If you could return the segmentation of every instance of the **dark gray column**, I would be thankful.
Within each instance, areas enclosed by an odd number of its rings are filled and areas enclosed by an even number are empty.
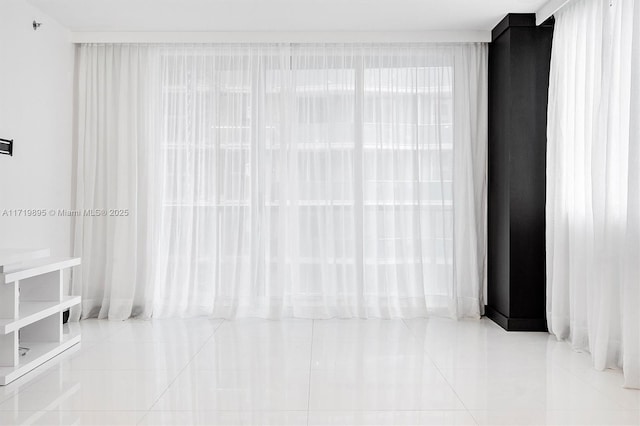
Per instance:
[[[536,27],[534,14],[509,14],[494,28],[489,49],[489,138],[488,245],[488,296],[486,315],[508,331],[546,331],[545,298],[545,199],[547,101],[553,22]]]

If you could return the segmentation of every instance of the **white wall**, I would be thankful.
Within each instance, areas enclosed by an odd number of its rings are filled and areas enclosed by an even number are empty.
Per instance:
[[[70,39],[70,33],[54,21],[22,0],[0,0],[0,138],[15,139],[14,157],[0,155],[0,247],[50,247],[53,255],[71,255],[71,221],[69,217],[3,217],[4,209],[71,209],[72,189],[72,121],[74,49]],[[31,24],[34,19],[43,23],[38,31],[34,31]]]

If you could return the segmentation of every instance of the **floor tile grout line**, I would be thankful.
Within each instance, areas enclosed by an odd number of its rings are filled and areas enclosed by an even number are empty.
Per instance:
[[[469,415],[476,425],[480,425],[480,423],[476,417],[471,411],[472,410],[466,409],[467,414],[469,414]]]
[[[453,392],[464,408],[468,415],[469,414],[476,424],[480,424],[478,422],[457,392],[453,386],[442,372],[438,366],[429,355],[424,348],[423,344],[422,350],[423,354],[427,356],[440,375],[444,380]],[[413,335],[414,339],[418,340],[418,336],[411,327],[407,324],[405,318],[401,319],[401,320],[405,326],[409,329],[410,333]],[[455,319],[451,321],[456,321]]]
[[[176,375],[173,379],[167,386],[164,390],[156,399],[146,412],[137,423],[139,426],[145,418],[151,413],[153,408],[157,403],[165,394],[187,368],[191,363],[195,357],[199,354],[206,345],[214,336],[220,327],[225,323],[226,319],[223,318],[220,323],[215,327],[213,332],[193,355],[189,360],[184,366]]]
[[[409,332],[409,334],[415,339],[413,340],[418,340],[418,339],[413,330],[406,322],[406,321],[403,317],[401,320],[404,325]]]
[[[312,372],[313,350],[314,333],[315,323],[315,319],[312,319],[311,338],[310,350],[309,357],[309,370],[308,387],[308,391],[307,414],[307,426],[309,426],[310,399],[311,391],[311,380]]]

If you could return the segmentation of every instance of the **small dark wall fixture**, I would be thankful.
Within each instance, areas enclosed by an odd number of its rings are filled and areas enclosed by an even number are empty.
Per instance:
[[[485,314],[507,331],[546,331],[545,210],[546,184],[546,123],[549,74],[553,29],[553,20],[538,27],[535,23],[535,14],[509,14],[494,28],[489,49],[489,156],[488,237],[488,302]]]
[[[0,154],[2,154],[12,156],[13,154],[13,140],[4,139],[0,139]]]

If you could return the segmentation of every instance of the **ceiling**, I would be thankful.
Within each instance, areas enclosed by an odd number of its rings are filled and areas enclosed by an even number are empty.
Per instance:
[[[527,13],[537,11],[547,0],[27,0],[45,13],[73,31],[183,31],[405,31],[491,30],[506,13]]]

